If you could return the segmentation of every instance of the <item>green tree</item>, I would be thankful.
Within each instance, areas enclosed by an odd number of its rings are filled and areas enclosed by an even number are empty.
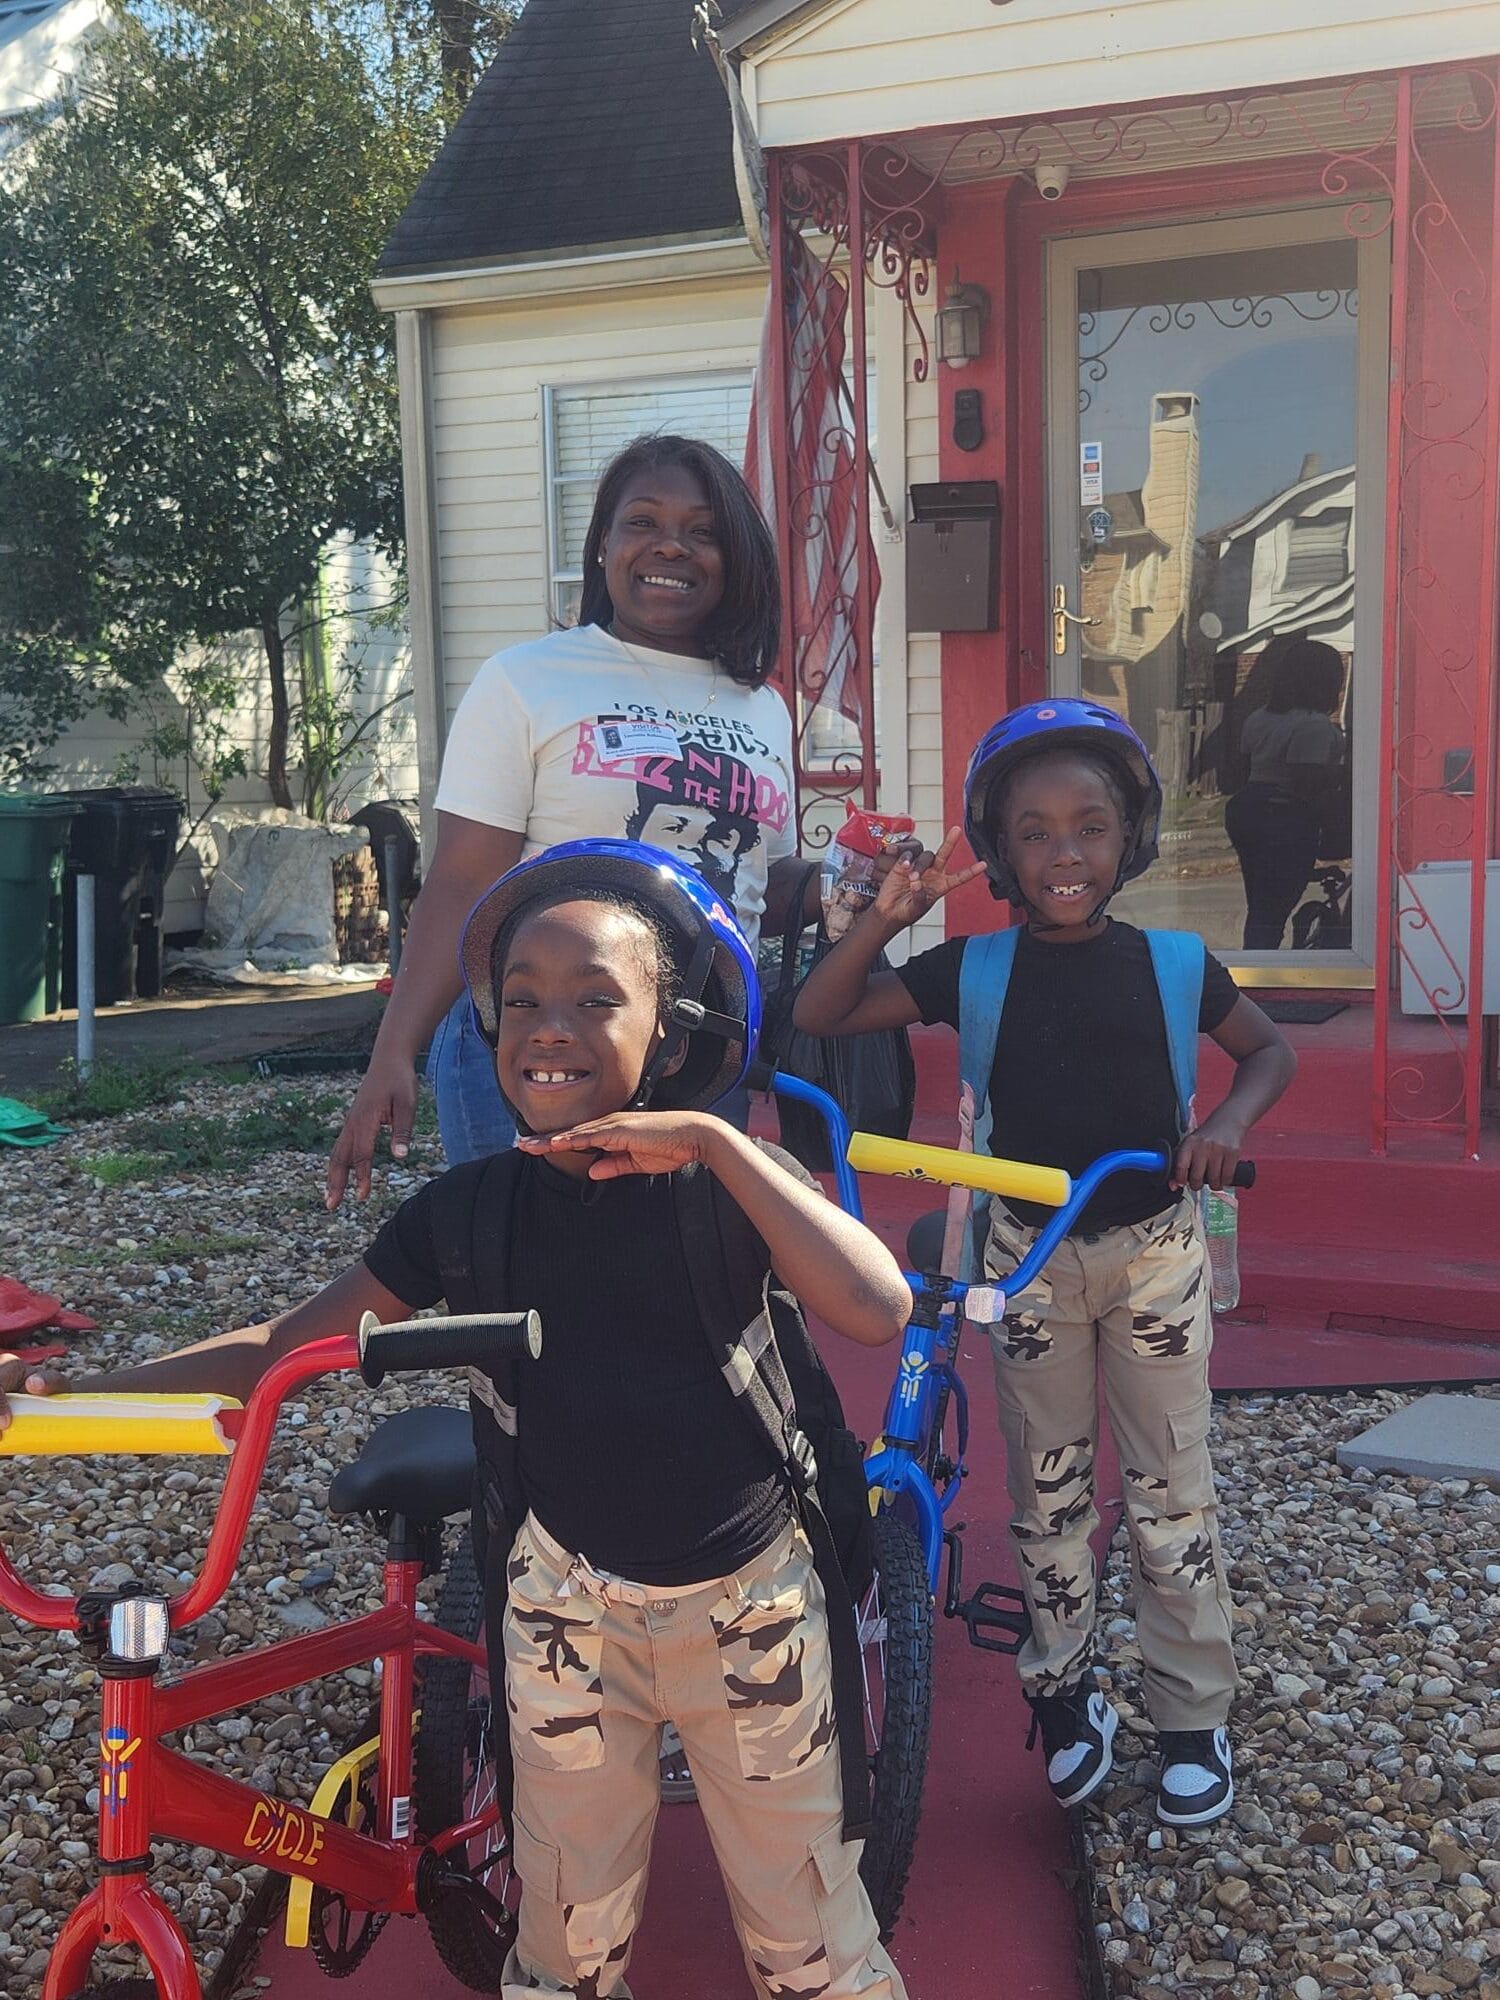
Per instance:
[[[185,645],[253,630],[263,643],[270,690],[266,780],[277,804],[293,804],[288,768],[296,659],[288,660],[288,624],[316,584],[321,551],[342,531],[399,552],[401,520],[398,410],[388,324],[368,288],[382,242],[438,146],[456,87],[444,74],[438,19],[414,33],[403,0],[140,0],[120,8],[68,105],[32,129],[0,184],[0,467],[20,512],[0,506],[0,683],[0,706],[25,722],[0,724],[0,739],[36,745],[87,698],[119,702]],[[468,0],[426,0],[442,12]],[[473,31],[494,22],[481,4]]]

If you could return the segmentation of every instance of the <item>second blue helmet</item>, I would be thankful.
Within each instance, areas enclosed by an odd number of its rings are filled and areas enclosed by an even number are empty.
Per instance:
[[[1015,874],[1005,856],[994,819],[994,805],[999,786],[1019,763],[1045,753],[1076,749],[1108,758],[1119,770],[1132,806],[1132,822],[1116,888],[1144,873],[1157,858],[1162,801],[1161,783],[1145,745],[1127,721],[1110,709],[1083,699],[1057,697],[1011,710],[988,730],[971,755],[964,783],[964,830],[971,849],[985,865],[993,896],[1020,906],[1022,900]]]

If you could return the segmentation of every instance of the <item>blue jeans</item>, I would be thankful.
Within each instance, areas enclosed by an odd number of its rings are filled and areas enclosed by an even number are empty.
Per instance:
[[[494,1054],[476,1028],[468,996],[464,993],[439,1024],[429,1049],[426,1074],[434,1089],[441,1141],[448,1165],[453,1166],[510,1149],[517,1135],[514,1120],[499,1091]],[[714,1107],[716,1114],[742,1131],[748,1126],[749,1091],[741,1087]]]

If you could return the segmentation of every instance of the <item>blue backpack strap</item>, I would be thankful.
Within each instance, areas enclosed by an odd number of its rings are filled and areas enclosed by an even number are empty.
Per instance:
[[[959,1005],[959,1065],[961,1082],[972,1089],[975,1108],[974,1149],[987,1153],[993,1120],[989,1097],[989,1086],[1001,1020],[1021,928],[1015,926],[966,940],[960,970]]]
[[[1191,1125],[1197,1074],[1199,1039],[1199,1020],[1207,950],[1197,933],[1147,929],[1146,935],[1164,1013],[1169,1057],[1177,1100],[1180,1131],[1185,1133]]]
[[[961,1084],[971,1093],[974,1107],[973,1146],[976,1153],[989,1153],[994,1114],[989,1091],[999,1029],[1020,935],[1019,925],[966,940],[960,969],[959,1006],[959,1064]],[[972,1206],[978,1228],[970,1230],[959,1275],[971,1280],[978,1276],[977,1259],[990,1197],[976,1193]]]

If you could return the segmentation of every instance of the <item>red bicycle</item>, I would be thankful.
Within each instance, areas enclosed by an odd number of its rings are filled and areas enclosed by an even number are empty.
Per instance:
[[[306,1345],[271,1365],[243,1408],[208,1397],[18,1398],[3,1454],[158,1449],[233,1452],[200,1575],[172,1599],[139,1581],[82,1599],[46,1594],[27,1583],[0,1549],[0,1606],[36,1627],[74,1631],[98,1657],[102,1683],[99,1800],[99,1880],[63,1924],[43,1982],[42,2000],[201,2000],[200,1984],[182,1928],[149,1881],[153,1838],[205,1846],[292,1877],[287,1930],[335,1977],[354,1971],[391,1914],[424,1916],[442,1960],[462,1982],[493,1995],[514,1932],[517,1892],[495,1784],[490,1696],[482,1634],[483,1590],[467,1535],[448,1569],[435,1623],[418,1615],[418,1583],[442,1567],[442,1522],[470,1509],[474,1465],[469,1414],[458,1408],[413,1409],[385,1420],[331,1486],[332,1511],[371,1515],[387,1534],[382,1607],[357,1618],[178,1674],[164,1674],[171,1634],[191,1625],[222,1599],[236,1569],[282,1401],[315,1376],[357,1368],[372,1388],[390,1372],[469,1367],[540,1352],[541,1329],[534,1313],[405,1322]],[[220,1714],[373,1660],[382,1667],[378,1725],[332,1767],[309,1805],[274,1797],[194,1761],[161,1740]],[[151,1977],[85,1990],[96,1950],[130,1943],[140,1951]]]

